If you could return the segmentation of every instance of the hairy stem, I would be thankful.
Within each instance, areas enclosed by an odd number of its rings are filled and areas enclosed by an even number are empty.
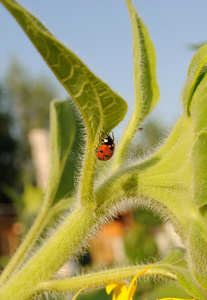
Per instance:
[[[79,184],[79,195],[78,195],[81,200],[82,205],[85,206],[91,203],[94,203],[94,192],[93,194],[94,186],[94,181],[96,166],[97,156],[96,158],[95,147],[96,143],[98,143],[98,136],[97,134],[97,139],[93,143],[90,139],[88,134],[88,139],[87,141],[85,154],[82,168],[81,172],[81,176]]]
[[[45,203],[42,208],[33,225],[27,234],[25,238],[12,258],[4,270],[0,277],[0,286],[2,286],[9,278],[15,271],[16,273],[27,257],[30,251],[34,245],[48,221],[48,214],[50,207],[50,203],[46,200]]]
[[[137,116],[138,115],[140,110],[139,103],[136,101],[135,101],[133,113],[129,123],[118,145],[114,159],[112,169],[113,172],[115,172],[121,167],[126,156],[130,145],[135,133],[136,133],[138,127],[142,121],[142,119],[138,119]]]
[[[66,292],[70,292],[78,290],[85,286],[90,287],[105,285],[111,282],[115,282],[136,276],[136,274],[147,268],[143,265],[141,266],[137,266],[120,268],[108,270],[96,273],[89,274],[85,275],[58,281],[44,282],[40,283],[37,287],[38,292],[45,291]],[[176,275],[168,271],[162,270],[161,266],[153,266],[144,276],[150,277],[154,277],[162,279],[167,279],[173,281],[177,281]]]
[[[24,300],[29,298],[33,295],[37,285],[41,282],[49,280],[52,274],[58,271],[61,266],[76,252],[81,248],[86,240],[88,232],[91,232],[99,219],[96,215],[95,211],[93,207],[84,208],[78,207],[54,234],[24,266],[15,276],[11,278],[9,282],[4,285],[0,291],[0,299],[3,300],[13,299],[14,295],[16,300]]]

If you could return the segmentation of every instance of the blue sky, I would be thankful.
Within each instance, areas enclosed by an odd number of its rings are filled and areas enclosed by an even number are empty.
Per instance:
[[[133,101],[134,97],[132,67],[133,63],[131,29],[127,8],[124,0],[37,0],[33,1],[21,0],[20,3],[39,18],[54,35],[81,58],[94,73],[107,83],[128,102],[129,110],[126,121],[133,109]],[[155,46],[157,55],[157,73],[161,94],[160,102],[152,115],[169,124],[173,124],[181,113],[180,98],[181,89],[185,81],[189,64],[195,52],[187,48],[190,43],[198,43],[207,40],[207,0],[201,0],[134,0],[133,2],[149,31]],[[60,97],[65,97],[66,93],[61,87],[57,80],[17,23],[1,4],[0,6],[0,78],[2,78],[12,56],[16,56],[30,72],[36,75],[45,73],[60,89]],[[120,127],[125,126],[126,120]]]

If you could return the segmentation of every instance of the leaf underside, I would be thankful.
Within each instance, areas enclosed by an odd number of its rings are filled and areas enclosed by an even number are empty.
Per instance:
[[[84,120],[87,129],[88,137],[94,140],[98,132],[110,132],[125,116],[127,109],[127,104],[122,98],[111,90],[108,85],[95,76],[77,56],[57,40],[55,38],[45,27],[41,22],[14,0],[1,0],[1,1],[14,17],[20,25],[56,76],[61,83],[66,89],[78,107]]]
[[[82,153],[81,148],[82,145],[81,138],[82,137],[81,132],[83,125],[81,121],[80,117],[75,109],[71,103],[71,100],[66,100],[64,101],[53,101],[50,106],[50,171],[50,175],[48,185],[48,190],[52,195],[54,203],[61,199],[71,196],[75,183],[75,173],[77,170],[77,166],[80,165],[79,159]]]
[[[137,123],[139,123],[155,108],[158,103],[159,99],[159,88],[157,83],[156,72],[156,55],[154,46],[151,39],[148,31],[146,27],[137,13],[135,9],[130,0],[126,0],[128,6],[132,27],[133,45],[134,67],[133,65],[134,73],[134,78],[135,100],[136,103],[135,108],[137,105],[137,120],[141,120]]]

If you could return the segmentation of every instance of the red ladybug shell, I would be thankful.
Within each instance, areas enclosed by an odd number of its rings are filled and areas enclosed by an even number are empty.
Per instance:
[[[105,161],[109,160],[113,155],[115,147],[115,146],[114,142],[113,145],[110,145],[102,144],[98,150],[97,154],[97,158],[100,160]]]

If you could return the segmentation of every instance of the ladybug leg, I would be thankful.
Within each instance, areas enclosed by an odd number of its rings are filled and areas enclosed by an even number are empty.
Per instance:
[[[100,134],[98,134],[99,136],[99,140],[100,142],[104,142],[104,140],[102,139]]]
[[[95,149],[96,154],[97,153],[99,148],[97,146]]]

